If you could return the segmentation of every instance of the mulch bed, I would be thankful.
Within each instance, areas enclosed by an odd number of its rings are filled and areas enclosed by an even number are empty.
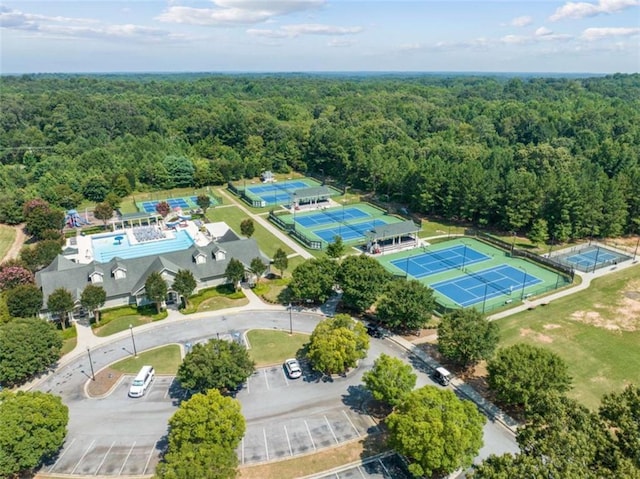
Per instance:
[[[123,375],[123,373],[111,368],[106,368],[95,374],[95,381],[89,380],[87,388],[87,392],[90,397],[97,398],[105,395],[113,388]]]

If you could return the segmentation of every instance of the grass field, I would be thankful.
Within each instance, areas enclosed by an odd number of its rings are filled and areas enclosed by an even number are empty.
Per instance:
[[[232,286],[225,284],[203,290],[189,298],[188,307],[180,311],[184,314],[191,314],[197,312],[218,310],[233,307],[246,305],[248,300],[242,291],[234,291]]]
[[[111,335],[129,329],[129,325],[136,327],[154,321],[166,318],[168,312],[164,311],[159,314],[154,314],[155,310],[151,308],[145,308],[144,312],[139,312],[135,307],[122,307],[103,311],[100,316],[100,324],[92,326],[94,334],[101,337]]]
[[[9,226],[5,225],[0,225],[0,261],[2,260],[12,245],[15,239],[16,235],[15,229]]]
[[[249,353],[252,359],[256,362],[256,366],[259,367],[282,363],[286,358],[296,357],[297,353],[309,339],[309,335],[305,334],[295,333],[291,335],[287,332],[283,331],[261,330],[250,330],[247,334],[247,338],[251,346]]]
[[[175,344],[171,344],[140,353],[137,357],[131,357],[120,361],[111,365],[111,368],[126,374],[134,374],[138,372],[143,365],[152,365],[157,374],[168,374],[175,375],[182,360],[180,346]]]
[[[640,384],[640,267],[636,266],[595,280],[587,290],[562,298],[544,306],[499,320],[501,332],[501,347],[521,342],[542,346],[555,352],[565,359],[569,366],[570,373],[573,378],[574,389],[568,394],[591,408],[596,408],[603,394],[621,390],[629,383]]]

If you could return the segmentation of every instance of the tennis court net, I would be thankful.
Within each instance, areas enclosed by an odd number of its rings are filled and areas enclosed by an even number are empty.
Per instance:
[[[462,270],[462,264],[459,264],[449,259],[446,259],[440,255],[438,253],[423,246],[423,251],[427,252],[428,253],[443,263],[444,263],[450,266],[455,269],[459,269]]]
[[[506,294],[511,295],[513,289],[511,285],[509,288],[497,286],[494,282],[487,279],[480,274],[467,270],[466,269],[465,273],[470,276],[480,281],[493,289],[498,292],[502,294]]]

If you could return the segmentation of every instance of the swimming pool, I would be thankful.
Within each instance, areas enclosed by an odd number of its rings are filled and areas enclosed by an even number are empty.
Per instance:
[[[98,235],[92,238],[93,257],[95,261],[102,263],[109,262],[112,258],[117,257],[124,259],[136,258],[151,255],[166,253],[186,249],[193,245],[194,241],[186,230],[179,230],[174,233],[175,237],[135,244],[130,243],[127,236],[124,232],[117,232],[106,235]]]

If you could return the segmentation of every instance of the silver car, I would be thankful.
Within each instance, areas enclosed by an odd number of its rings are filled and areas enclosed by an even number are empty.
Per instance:
[[[285,369],[289,378],[294,379],[300,378],[302,375],[302,371],[298,361],[293,358],[285,360],[284,365]]]

